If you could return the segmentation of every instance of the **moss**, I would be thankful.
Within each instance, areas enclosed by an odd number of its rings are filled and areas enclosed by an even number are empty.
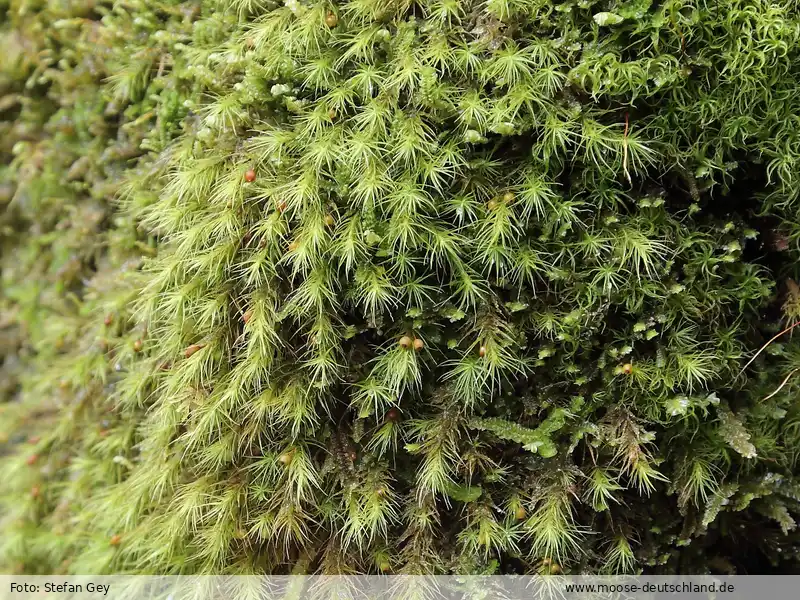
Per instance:
[[[2,242],[2,469],[0,567],[25,573],[554,572],[707,572],[721,565],[747,572],[790,569],[797,561],[797,382],[800,348],[788,332],[767,343],[796,319],[797,242],[800,7],[797,2],[660,3],[531,0],[400,3],[355,0],[342,4],[294,2],[9,3],[1,38],[9,60],[0,78]]]

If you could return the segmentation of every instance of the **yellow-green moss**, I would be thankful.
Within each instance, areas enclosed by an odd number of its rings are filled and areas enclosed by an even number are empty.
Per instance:
[[[0,44],[10,59],[0,78],[2,243],[0,459],[0,567],[29,573],[548,572],[703,572],[721,568],[753,572],[796,565],[797,461],[800,346],[787,332],[748,365],[748,358],[800,315],[797,265],[800,123],[800,4],[794,0],[713,2],[524,0],[318,3],[272,2],[9,3]]]

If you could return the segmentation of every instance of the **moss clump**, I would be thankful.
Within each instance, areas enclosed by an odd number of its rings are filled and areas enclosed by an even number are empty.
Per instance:
[[[800,5],[796,2],[663,3],[526,0],[314,3],[274,2],[131,3],[83,8],[56,2],[10,6],[2,40],[19,57],[3,75],[6,168],[3,252],[3,427],[8,434],[3,462],[2,561],[22,572],[260,573],[319,572],[690,572],[787,569],[796,565],[797,462],[800,347],[788,333],[766,343],[800,316],[797,260],[800,139]]]

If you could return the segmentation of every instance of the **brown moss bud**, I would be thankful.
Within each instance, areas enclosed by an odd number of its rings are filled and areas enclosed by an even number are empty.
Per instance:
[[[185,349],[184,354],[185,357],[188,358],[203,348],[206,344],[192,344]]]

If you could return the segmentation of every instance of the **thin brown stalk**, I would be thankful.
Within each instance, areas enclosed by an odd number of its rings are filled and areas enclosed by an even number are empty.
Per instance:
[[[778,388],[761,401],[763,402],[768,400],[777,394],[786,384],[793,374],[800,370],[800,366],[791,371],[782,382]]]
[[[784,334],[790,331],[795,327],[800,324],[800,319],[785,329],[774,336],[760,348],[756,354],[745,364],[739,372],[736,377],[738,378],[769,345],[778,338]]]
[[[631,177],[628,170],[628,142],[629,120],[629,113],[625,113],[625,126],[623,136],[623,169],[629,183],[632,183]]]

